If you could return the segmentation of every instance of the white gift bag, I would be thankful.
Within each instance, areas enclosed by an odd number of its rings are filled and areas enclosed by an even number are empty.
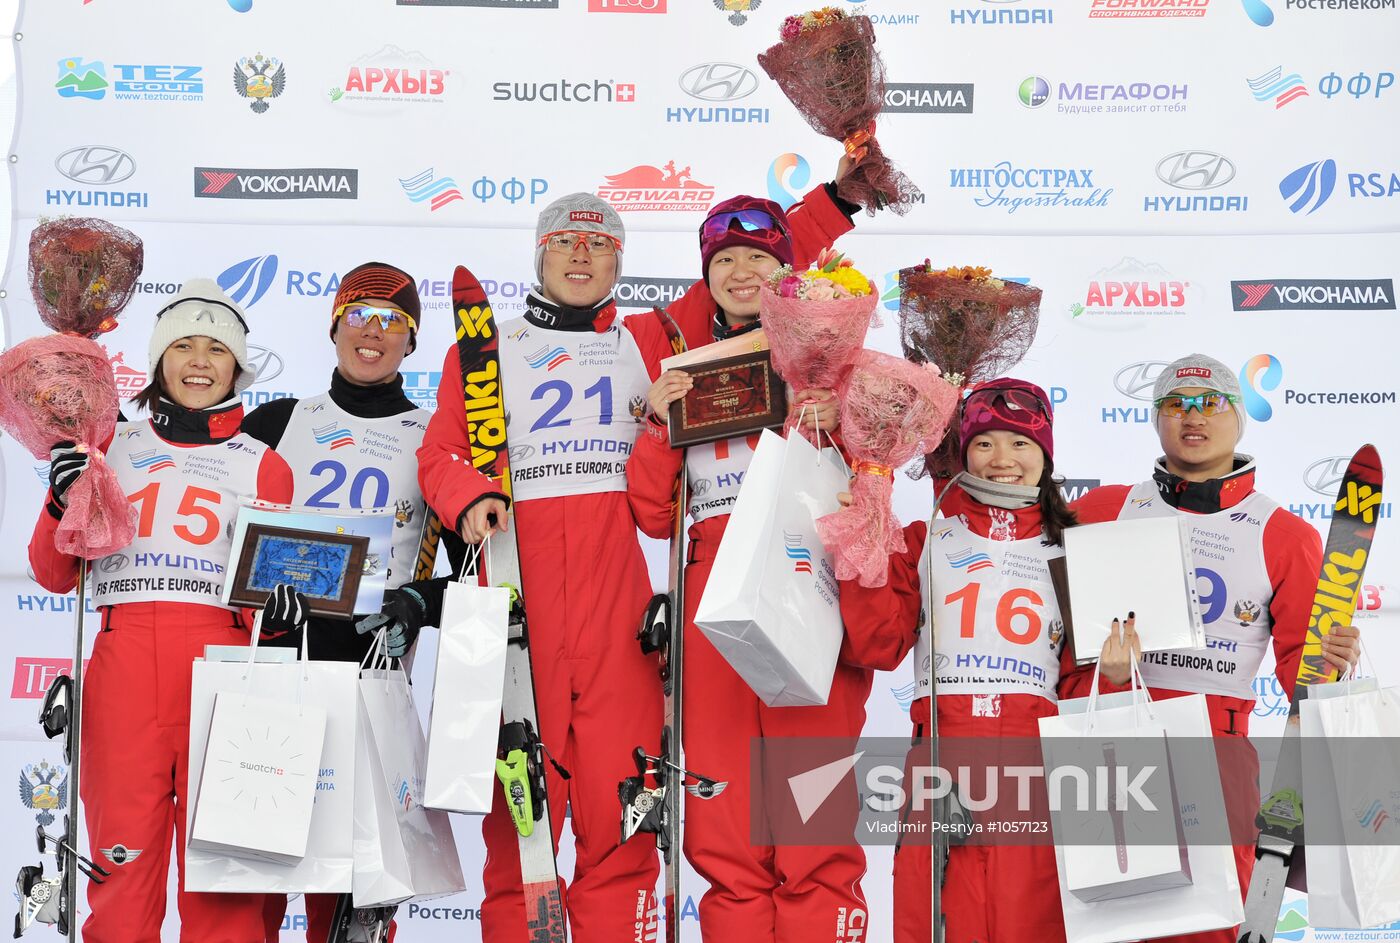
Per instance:
[[[326,713],[325,734],[305,855],[298,861],[286,863],[229,857],[226,853],[194,847],[187,839],[185,862],[185,889],[194,892],[268,893],[350,892],[353,866],[354,753],[358,711],[356,685],[359,667],[352,663],[305,660],[289,664],[256,663],[258,628],[255,624],[246,660],[212,661],[209,653],[192,665],[189,768],[189,783],[200,783],[216,696],[221,692],[241,693],[246,689],[254,696],[315,706]],[[193,834],[194,802],[186,812],[188,834]],[[240,820],[246,828],[249,816]]]
[[[843,634],[834,568],[817,534],[815,520],[840,508],[835,496],[848,488],[848,472],[834,447],[819,451],[797,432],[784,438],[765,430],[745,476],[695,617],[696,624],[739,675],[768,706],[824,705],[828,697]]]
[[[424,737],[404,670],[363,669],[359,683],[360,734],[357,744],[357,785],[355,805],[355,851],[352,899],[356,907],[387,906],[412,898],[428,898],[459,892],[466,888],[448,814],[422,805],[423,772],[426,756]],[[370,657],[382,651],[382,630]]]
[[[194,811],[187,847],[242,857],[264,859],[281,863],[295,863],[305,856],[326,725],[326,711],[315,705],[228,691],[216,692],[202,765],[202,774],[194,791]]]
[[[1189,761],[1191,774],[1175,777],[1192,883],[1125,898],[1088,902],[1080,900],[1064,886],[1064,848],[1055,849],[1067,943],[1112,943],[1235,927],[1245,918],[1233,847],[1220,838],[1229,834],[1222,786],[1217,765],[1213,776],[1208,768],[1216,759],[1208,710],[1202,694],[1152,701],[1154,719],[1165,728],[1180,768]],[[1041,737],[1076,735],[1086,726],[1082,715],[1088,704],[1088,697],[1059,702],[1060,717],[1041,719]],[[1099,697],[1097,708],[1132,707],[1134,694],[1126,692]],[[1076,717],[1079,722],[1068,727],[1055,723]]]
[[[422,803],[429,808],[483,815],[490,811],[496,787],[496,764],[505,673],[510,592],[504,588],[449,582],[444,599],[427,742]]]
[[[1104,776],[1103,801],[1080,803],[1081,795],[1062,805],[1051,795],[1051,826],[1062,861],[1062,886],[1081,901],[1092,902],[1135,896],[1192,882],[1165,727],[1155,718],[1154,707],[1134,667],[1131,705],[1120,707],[1099,706],[1097,669],[1085,713],[1041,719],[1042,747],[1048,779],[1060,767],[1091,771]]]
[[[1396,796],[1400,769],[1393,745],[1400,736],[1400,688],[1378,688],[1373,680],[1310,686],[1307,698],[1300,702],[1301,736],[1349,741],[1344,747],[1328,744],[1331,763],[1304,762],[1303,800],[1306,809],[1309,921],[1315,927],[1362,930],[1400,920],[1400,796]],[[1342,844],[1315,842],[1313,836],[1342,837]],[[1363,755],[1363,740],[1375,742],[1376,749]]]

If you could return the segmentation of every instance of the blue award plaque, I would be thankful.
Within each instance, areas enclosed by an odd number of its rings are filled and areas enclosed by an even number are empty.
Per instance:
[[[369,543],[369,537],[294,529],[250,523],[246,529],[229,600],[230,605],[261,607],[278,584],[290,584],[306,596],[313,615],[348,618],[352,615]]]

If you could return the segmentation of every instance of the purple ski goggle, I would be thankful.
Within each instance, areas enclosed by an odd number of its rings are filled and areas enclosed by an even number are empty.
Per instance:
[[[707,241],[721,237],[732,228],[733,224],[737,222],[740,228],[747,232],[776,231],[784,236],[788,235],[787,229],[781,222],[765,211],[754,209],[743,209],[719,214],[710,217],[703,224],[701,234],[702,240]]]

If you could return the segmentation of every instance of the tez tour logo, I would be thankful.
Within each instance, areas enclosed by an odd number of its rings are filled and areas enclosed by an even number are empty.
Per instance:
[[[785,553],[787,557],[793,561],[794,572],[811,574],[813,571],[811,561],[812,554],[810,550],[804,546],[801,535],[784,531]]]
[[[342,427],[334,423],[319,427],[313,427],[313,436],[318,444],[325,445],[329,443],[332,451],[344,446],[353,446],[355,442],[351,433]]]
[[[538,351],[527,355],[527,362],[532,369],[538,369],[543,366],[550,372],[557,367],[570,361],[571,357],[562,347],[556,346],[552,350],[542,346]]]

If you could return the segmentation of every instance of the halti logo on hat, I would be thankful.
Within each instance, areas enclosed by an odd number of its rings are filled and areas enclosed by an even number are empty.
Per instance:
[[[1179,368],[1176,372],[1176,378],[1180,379],[1188,377],[1196,377],[1206,379],[1211,379],[1213,375],[1209,368],[1201,367],[1185,367]]]
[[[602,214],[594,211],[574,210],[569,213],[568,218],[570,222],[586,222],[600,225],[604,225],[604,218]]]

